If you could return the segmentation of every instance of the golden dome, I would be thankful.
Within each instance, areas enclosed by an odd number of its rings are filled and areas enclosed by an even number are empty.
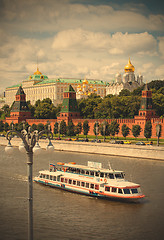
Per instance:
[[[134,66],[131,64],[130,57],[128,63],[124,68],[125,72],[134,72],[135,69]]]
[[[42,75],[42,74],[39,70],[37,66],[37,71],[33,74],[36,75]]]
[[[83,82],[83,84],[88,84],[88,82],[86,78],[85,78]]]

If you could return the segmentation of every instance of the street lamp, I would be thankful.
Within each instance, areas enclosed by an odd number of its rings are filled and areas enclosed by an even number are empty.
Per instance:
[[[40,147],[38,142],[40,137],[44,134],[46,134],[49,141],[47,148],[46,148],[48,152],[52,152],[54,149],[54,147],[51,142],[51,139],[53,139],[53,135],[51,131],[50,130],[50,125],[48,125],[48,129],[47,130],[43,130],[39,132],[36,129],[32,134],[31,129],[31,127],[28,127],[28,131],[27,132],[24,128],[21,133],[13,129],[13,123],[12,126],[12,130],[7,131],[6,139],[8,140],[8,144],[5,148],[6,153],[11,154],[13,153],[13,148],[11,144],[11,140],[13,137],[12,133],[14,133],[19,137],[22,139],[22,143],[20,144],[19,149],[21,152],[26,152],[27,154],[27,158],[28,178],[28,240],[33,240],[33,182],[32,178],[33,153],[35,154],[39,154],[42,150]],[[23,126],[24,127],[24,123]]]
[[[159,146],[159,140],[161,129],[161,124],[160,126],[159,121],[156,126],[156,130],[157,138],[157,146]]]
[[[96,141],[98,141],[98,124],[99,124],[97,120],[96,122]]]
[[[104,143],[105,141],[106,129],[106,122],[103,122],[103,129],[104,139]]]

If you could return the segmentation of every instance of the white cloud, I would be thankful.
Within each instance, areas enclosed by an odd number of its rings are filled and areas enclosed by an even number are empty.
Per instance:
[[[52,46],[55,49],[62,50],[66,50],[68,51],[77,49],[80,50],[85,49],[83,48],[90,50],[102,50],[106,51],[107,49],[110,54],[124,54],[126,53],[127,55],[136,53],[141,54],[153,55],[156,54],[156,47],[157,43],[154,37],[146,32],[138,34],[131,34],[118,32],[112,35],[98,32],[94,32],[88,31],[81,29],[70,29],[68,30],[62,31],[57,34],[54,39]]]
[[[160,65],[155,71],[156,76],[157,75],[159,79],[164,80],[164,64],[162,65]]]
[[[164,37],[160,37],[158,38],[159,40],[159,52],[162,58],[164,59]]]

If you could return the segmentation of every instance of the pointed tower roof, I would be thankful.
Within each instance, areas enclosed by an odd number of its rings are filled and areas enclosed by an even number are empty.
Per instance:
[[[22,87],[23,86],[19,86],[18,90],[17,91],[16,95],[25,95],[24,91]]]
[[[65,91],[66,92],[75,92],[75,91],[71,85],[69,85]]]
[[[146,83],[144,89],[144,91],[149,91],[149,88],[147,82]]]

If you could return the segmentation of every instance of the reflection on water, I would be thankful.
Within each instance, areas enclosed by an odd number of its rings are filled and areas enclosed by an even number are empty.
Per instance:
[[[127,179],[131,179],[135,182],[141,184],[142,190],[146,196],[146,200],[140,204],[125,203],[98,199],[51,188],[34,183],[34,239],[38,240],[71,239],[92,239],[96,240],[119,239],[125,240],[130,239],[138,240],[139,239],[147,239],[152,240],[160,238],[164,232],[163,227],[164,214],[163,209],[164,191],[163,186],[164,174],[164,162],[125,158],[90,154],[85,154],[62,152],[56,152],[52,155],[48,155],[44,154],[34,157],[34,167],[33,176],[37,175],[39,170],[48,168],[49,163],[56,163],[57,161],[66,162],[74,161],[81,164],[87,164],[87,161],[93,161],[102,162],[107,167],[110,161],[112,168],[125,171]],[[1,239],[8,240],[22,240],[27,239],[27,170],[25,155],[20,153],[16,148],[14,156],[9,156],[4,153],[4,147],[0,146],[0,182],[1,186],[0,203],[0,225]]]

